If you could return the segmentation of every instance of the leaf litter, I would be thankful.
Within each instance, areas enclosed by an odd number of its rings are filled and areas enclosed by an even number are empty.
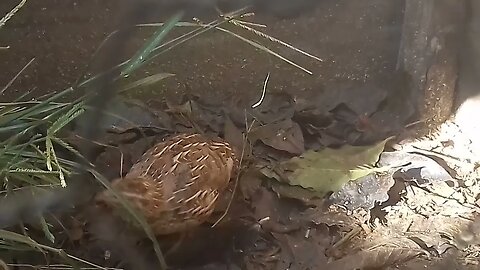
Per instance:
[[[291,109],[287,106],[294,106],[285,95],[279,95],[278,99],[286,102],[270,102],[271,111],[261,106],[254,112],[243,109],[243,116],[230,116],[234,110],[241,113],[241,109],[224,106],[219,110],[216,104],[207,104],[198,97],[185,97],[176,104],[164,101],[154,110],[166,111],[169,119],[167,125],[173,133],[181,125],[183,130],[201,130],[222,135],[237,148],[241,147],[246,136],[249,143],[246,159],[250,165],[243,170],[237,195],[222,225],[212,231],[206,227],[199,229],[228,238],[224,234],[228,224],[240,222],[231,234],[254,233],[248,241],[239,241],[241,237],[232,237],[235,248],[226,246],[215,257],[207,256],[201,265],[222,265],[222,257],[242,258],[226,262],[226,266],[244,269],[317,269],[324,267],[328,269],[346,269],[353,264],[363,268],[385,268],[420,260],[430,263],[440,257],[451,253],[452,247],[461,253],[477,241],[474,233],[464,233],[475,228],[464,224],[474,211],[477,202],[471,195],[480,194],[472,190],[463,190],[459,198],[458,191],[458,175],[452,175],[450,169],[439,163],[438,155],[429,155],[402,142],[392,145],[391,138],[379,140],[372,144],[360,145],[345,144],[348,139],[348,133],[340,136],[343,145],[333,148],[312,137],[325,137],[329,128],[341,128],[330,124],[340,120],[354,134],[363,134],[364,130],[358,127],[358,114],[348,119],[334,111],[326,114],[311,114]],[[192,232],[199,246],[183,247],[171,260],[176,256],[182,258],[205,248],[209,240],[201,240],[203,234]],[[232,193],[228,192],[217,210],[217,216],[223,211]],[[392,200],[392,190],[401,183],[398,199]],[[138,148],[128,141],[121,149],[132,149]],[[283,118],[276,117],[280,111],[284,111]],[[353,138],[352,143],[358,144],[360,140]],[[246,125],[250,124],[251,129],[247,131]],[[320,120],[313,125],[315,118]]]
[[[210,229],[207,224],[199,229],[231,241],[220,247],[216,256],[206,256],[198,265],[224,265],[241,269],[317,269],[328,266],[328,269],[344,269],[353,264],[362,268],[389,267],[422,259],[429,263],[456,250],[459,254],[478,245],[475,226],[468,222],[478,206],[477,197],[480,193],[475,184],[458,181],[467,173],[452,174],[449,165],[456,169],[465,162],[449,157],[442,164],[438,146],[424,149],[425,143],[408,144],[403,141],[391,148],[390,139],[384,139],[368,145],[343,145],[333,148],[312,137],[325,137],[327,128],[340,128],[328,124],[341,120],[354,134],[363,134],[353,113],[349,120],[333,111],[326,114],[310,114],[291,110],[289,99],[282,94],[278,98],[287,102],[270,102],[272,109],[258,108],[256,116],[243,109],[243,123],[238,123],[240,116],[234,121],[229,116],[233,110],[242,111],[225,105],[220,109],[197,98],[185,97],[177,104],[163,101],[154,109],[134,103],[123,121],[113,118],[105,123],[105,127],[117,126],[116,132],[110,133],[104,143],[116,146],[103,148],[96,164],[114,163],[100,169],[105,173],[117,176],[124,173],[145,147],[153,143],[152,138],[181,130],[201,130],[222,135],[238,149],[247,137],[251,150],[246,151],[249,166],[242,173],[238,192],[224,222],[218,228]],[[126,265],[147,265],[148,255],[138,257],[126,255],[135,248],[123,249],[112,243],[121,241],[128,246],[149,246],[136,234],[117,239],[117,235],[124,234],[129,228],[104,231],[108,226],[117,227],[116,222],[100,219],[98,224],[87,224],[80,216],[70,229],[72,242],[90,245],[91,250],[113,253],[106,264],[105,257],[97,258],[96,263],[117,266],[113,261],[119,258]],[[211,241],[202,236],[207,233],[193,232],[196,246],[184,246],[169,259],[182,265],[176,258],[185,258],[207,248]],[[405,185],[397,200],[392,201],[392,188],[400,182]],[[139,132],[140,136],[126,135],[125,131],[142,130],[153,127],[160,127],[152,133]],[[222,213],[232,193],[228,192],[217,210],[217,215]],[[156,111],[167,112],[161,121],[155,120]],[[348,141],[348,133],[340,136],[338,141]],[[125,112],[124,105],[119,105],[116,113]],[[280,111],[284,111],[283,118],[274,117]],[[251,129],[247,132],[245,125],[253,123]],[[225,257],[236,258],[228,262],[223,261]],[[465,252],[465,263],[471,263]],[[124,153],[122,169],[120,153]],[[163,239],[165,246],[172,241]],[[381,222],[377,212],[383,213]],[[234,229],[229,228],[230,224],[237,224]],[[247,236],[249,241],[239,241]],[[193,269],[187,265],[182,269]],[[357,144],[359,140],[350,140]],[[108,237],[102,240],[98,236]]]

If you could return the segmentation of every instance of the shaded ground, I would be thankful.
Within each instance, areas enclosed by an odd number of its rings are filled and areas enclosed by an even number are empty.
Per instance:
[[[268,16],[255,16],[253,20],[267,25],[268,34],[320,57],[324,62],[315,62],[271,42],[270,46],[315,73],[309,75],[224,33],[210,33],[193,40],[150,65],[146,74],[169,72],[177,75],[154,88],[141,89],[125,100],[117,102],[112,110],[141,126],[159,127],[167,131],[156,135],[191,130],[220,134],[240,149],[244,148],[243,134],[247,137],[244,170],[229,214],[217,228],[211,229],[206,225],[193,234],[168,260],[182,269],[319,269],[328,263],[329,269],[351,269],[352,265],[370,269],[434,267],[470,267],[476,269],[478,249],[475,226],[470,223],[478,206],[477,164],[468,142],[455,124],[449,123],[434,136],[410,144],[402,141],[379,150],[407,156],[407,165],[398,156],[382,165],[396,167],[385,175],[377,172],[329,196],[328,200],[319,199],[317,194],[287,184],[276,166],[310,149],[320,150],[327,146],[363,145],[369,149],[374,143],[400,131],[414,112],[407,98],[405,77],[395,72],[398,55],[403,1],[323,1],[313,12],[294,20],[281,20]],[[24,73],[2,100],[7,100],[27,89],[37,88],[38,95],[67,87],[82,73],[96,47],[117,24],[120,4],[103,1],[36,1],[26,6],[23,15],[14,18],[0,41],[12,48],[1,52],[9,71],[0,75],[0,82],[5,83],[32,57],[36,57],[35,66]],[[66,231],[58,228],[58,244],[77,255],[102,265],[143,269],[156,266],[149,243],[108,216],[94,218],[86,211],[65,216]],[[139,138],[127,143],[121,141],[132,136],[128,134],[105,134],[101,143],[118,143],[118,147],[102,149],[96,163],[107,176],[114,177],[120,173],[122,160],[124,173],[151,142],[161,137]],[[271,73],[266,98],[257,109],[249,107],[259,99],[265,75]],[[109,122],[104,127],[132,131],[131,123]],[[220,216],[232,194],[226,193],[218,210]],[[162,239],[167,249],[176,239]],[[133,97],[149,107],[131,104]],[[133,44],[142,44],[141,37]]]
[[[297,95],[311,91],[316,95],[340,87],[353,86],[352,92],[365,85],[387,88],[395,66],[400,36],[402,3],[387,4],[382,1],[371,1],[367,4],[360,4],[353,1],[323,1],[314,12],[294,20],[280,20],[267,16],[253,17],[255,22],[267,24],[269,34],[321,58],[325,61],[318,63],[284,48],[278,51],[314,72],[311,76],[255,49],[247,44],[223,33],[213,33],[198,37],[188,44],[159,59],[150,72],[168,72],[177,74],[176,83],[169,84],[166,89],[182,89],[186,83],[194,93],[206,94],[213,98],[229,93],[249,93],[257,97],[266,74],[271,71],[270,91],[281,90],[293,92]],[[44,1],[28,3],[22,13],[10,21],[8,30],[2,36],[2,43],[12,48],[2,54],[2,61],[9,68],[1,76],[0,81],[6,82],[34,56],[37,62],[20,79],[13,89],[29,89],[39,87],[38,95],[48,91],[66,88],[80,76],[94,51],[106,35],[118,26],[122,3],[111,4],[107,1]],[[141,44],[141,39],[135,43]]]

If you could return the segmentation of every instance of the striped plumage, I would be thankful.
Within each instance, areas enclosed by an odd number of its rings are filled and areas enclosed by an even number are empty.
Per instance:
[[[238,162],[230,145],[226,142],[218,138],[213,139],[197,134],[184,134],[171,137],[165,141],[157,144],[147,151],[123,179],[117,179],[112,182],[112,187],[118,191],[136,207],[145,217],[155,234],[160,235],[169,234],[184,231],[205,221],[213,211],[220,193],[226,189],[232,176],[236,173]],[[116,208],[120,207],[111,193],[104,191],[97,197],[97,201]]]

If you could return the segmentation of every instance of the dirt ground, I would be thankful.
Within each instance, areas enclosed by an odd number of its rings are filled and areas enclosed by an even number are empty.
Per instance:
[[[318,61],[241,29],[231,27],[246,37],[256,40],[311,71],[311,75],[226,33],[213,32],[200,36],[160,57],[150,64],[138,77],[160,73],[172,73],[176,75],[152,86],[139,89],[124,99],[116,101],[111,110],[132,122],[106,122],[103,127],[131,131],[134,123],[142,128],[161,127],[161,135],[131,139],[128,134],[105,134],[101,143],[117,145],[116,149],[101,149],[95,163],[106,176],[112,178],[127,170],[143,151],[166,134],[195,130],[221,135],[244,152],[245,158],[237,189],[232,185],[217,209],[220,217],[232,197],[232,204],[221,224],[213,229],[207,224],[192,232],[175,252],[167,256],[168,263],[178,269],[422,269],[477,269],[480,251],[475,220],[479,205],[478,160],[469,140],[454,122],[449,121],[429,136],[411,139],[406,125],[415,120],[416,111],[409,88],[409,77],[397,70],[404,8],[404,1],[345,1],[324,0],[313,10],[293,19],[282,19],[266,14],[258,14],[245,20],[266,25],[264,32],[322,59]],[[67,88],[85,72],[97,47],[122,19],[119,14],[127,1],[69,1],[46,0],[29,2],[2,30],[0,45],[10,47],[0,52],[3,71],[0,75],[0,84],[6,84],[33,56],[36,60],[1,97],[1,101],[9,101],[25,91],[33,91],[35,97]],[[59,215],[65,226],[57,232],[58,246],[77,256],[103,266],[131,269],[158,269],[151,245],[143,236],[131,231],[114,218],[95,216],[82,210]],[[327,156],[339,158],[338,171],[350,170],[351,159],[357,159],[354,168],[363,171],[367,165],[385,168],[371,171],[333,191],[308,182],[293,183],[294,175],[288,164],[295,162],[319,175],[327,173],[321,169],[331,163],[302,163],[294,158],[313,150],[320,156],[325,147],[331,151]],[[43,254],[38,259],[29,254],[8,262],[11,267],[28,264],[42,264]],[[130,42],[132,51],[143,43],[153,29],[140,29]],[[259,107],[251,108],[262,94],[266,74],[270,75],[264,99]],[[0,5],[0,12],[7,12],[17,2],[9,0]],[[167,250],[177,238],[160,239]],[[400,135],[392,141],[384,141],[388,136]]]
[[[260,52],[244,42],[220,32],[204,35],[160,58],[149,71],[153,72],[167,72],[176,74],[174,81],[165,88],[183,88],[186,83],[193,93],[202,93],[212,98],[221,97],[228,93],[246,93],[257,98],[267,72],[271,72],[270,91],[286,91],[301,95],[310,91],[316,96],[332,89],[351,87],[353,91],[361,92],[361,88],[375,87],[386,89],[395,70],[402,19],[402,1],[386,4],[382,1],[369,1],[368,5],[349,1],[323,1],[318,7],[306,16],[288,20],[280,20],[271,16],[255,16],[251,20],[267,25],[268,34],[321,58],[323,62],[315,61],[283,47],[268,43],[273,48],[280,48],[278,52],[312,71],[314,75],[309,75],[269,55]],[[28,3],[20,15],[11,20],[6,31],[2,35],[2,43],[11,47],[2,53],[2,63],[8,67],[1,75],[0,81],[6,82],[34,56],[35,64],[18,80],[15,89],[31,89],[37,86],[39,95],[49,91],[67,88],[84,71],[91,56],[105,36],[115,29],[121,19],[122,3],[108,1],[48,1]],[[145,34],[134,40],[134,44],[141,44]],[[1,4],[7,10],[15,1],[8,1],[11,5]]]

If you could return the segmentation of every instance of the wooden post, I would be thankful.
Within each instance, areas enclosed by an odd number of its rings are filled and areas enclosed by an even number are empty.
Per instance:
[[[452,112],[455,94],[456,83],[458,75],[458,55],[465,26],[465,12],[466,5],[465,0],[406,0],[401,43],[397,67],[407,73],[411,79],[411,99],[415,102],[420,118],[425,120],[427,129],[431,131],[437,126],[449,118]]]

